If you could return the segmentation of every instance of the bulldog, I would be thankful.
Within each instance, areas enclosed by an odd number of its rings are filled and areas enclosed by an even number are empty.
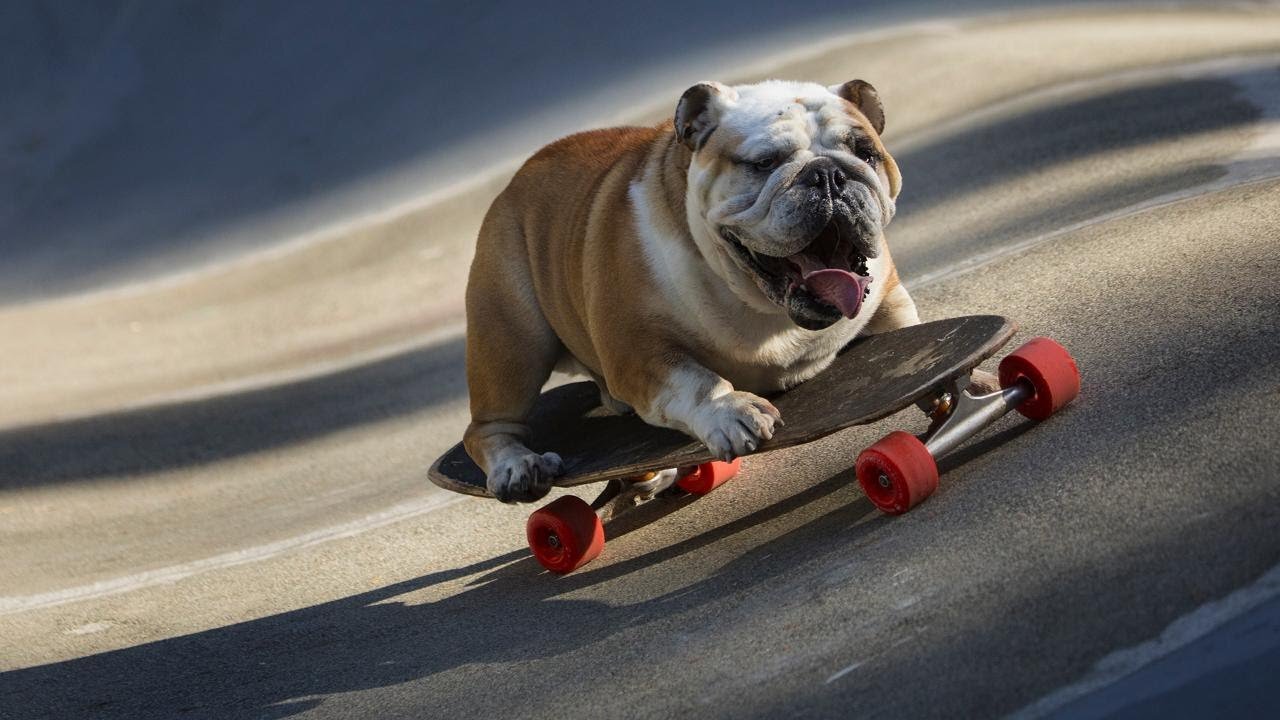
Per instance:
[[[915,305],[897,276],[884,236],[901,187],[900,171],[879,138],[886,122],[880,98],[868,82],[855,80],[836,86],[777,81],[731,87],[710,81],[692,86],[679,99],[673,120],[653,128],[628,127],[588,131],[559,140],[531,156],[492,204],[482,224],[466,293],[466,363],[472,419],[463,439],[467,452],[486,473],[489,492],[505,503],[543,498],[563,466],[553,447],[529,449],[527,416],[553,369],[582,373],[598,384],[605,407],[693,435],[722,460],[749,453],[771,438],[782,417],[766,397],[817,375],[858,333],[878,333],[920,322]]]

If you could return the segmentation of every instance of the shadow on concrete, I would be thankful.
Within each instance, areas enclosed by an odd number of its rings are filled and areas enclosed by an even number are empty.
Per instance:
[[[154,8],[120,0],[82,8],[79,4],[19,3],[7,9],[0,31],[0,302],[45,297],[153,275],[254,248],[413,198],[475,175],[477,169],[506,165],[560,135],[610,121],[618,112],[669,94],[672,108],[683,89],[746,47],[765,52],[843,27],[863,29],[930,8],[924,1],[832,3],[819,0],[614,4],[569,0],[548,5],[502,0],[482,4],[318,1],[301,4],[170,2]],[[1017,5],[1006,0],[964,0],[960,7]]]
[[[400,684],[476,663],[503,663],[558,656],[716,599],[726,584],[738,588],[754,585],[824,555],[842,552],[887,521],[863,497],[827,513],[735,559],[713,575],[677,591],[634,604],[614,605],[592,600],[562,599],[568,593],[620,578],[702,548],[799,509],[848,486],[850,479],[844,472],[748,516],[630,560],[562,577],[547,574],[522,549],[458,569],[446,570],[321,605],[225,627],[70,661],[0,674],[0,703],[33,718],[284,718],[315,707],[326,694]],[[470,588],[435,602],[408,605],[393,598],[484,572],[466,583]],[[849,517],[873,516],[848,530]]]
[[[1225,129],[1247,130],[1263,117],[1262,111],[1242,95],[1241,84],[1275,83],[1275,68],[1242,71],[1231,79],[1172,80],[1057,104],[954,133],[897,156],[903,169],[905,189],[898,203],[899,215],[890,233],[896,263],[904,277],[939,271],[1001,244],[1034,237],[1158,197],[1207,184],[1226,175],[1226,166],[1203,160],[1152,168],[1114,167],[1107,154]],[[1050,200],[1024,203],[998,218],[981,214],[978,222],[956,222],[944,228],[912,225],[913,214],[968,196],[982,202],[984,189],[1038,174],[1061,163],[1083,161],[1097,165],[1089,190],[1057,194]],[[1250,133],[1242,131],[1214,148],[1214,158],[1228,157],[1246,147]]]
[[[144,474],[208,463],[306,441],[360,425],[419,412],[466,397],[464,362],[465,341],[459,338],[323,376],[246,392],[0,432],[0,490],[50,483]]]
[[[1061,102],[957,132],[895,156],[903,173],[904,189],[897,208],[903,217],[918,208],[928,208],[960,196],[1059,164],[1093,158],[1102,159],[1109,153],[1252,123],[1262,118],[1262,111],[1242,95],[1241,85],[1275,81],[1276,68],[1263,68],[1237,73],[1237,79],[1177,79],[1125,88],[1094,96]]]
[[[914,290],[923,287],[912,281],[920,275],[937,272],[945,273],[951,267],[963,267],[976,255],[1053,233],[1078,223],[1089,223],[1108,213],[1125,210],[1146,201],[1182,191],[1203,188],[1227,175],[1228,171],[1223,165],[1195,163],[1187,163],[1162,171],[1146,171],[1119,178],[1099,177],[1087,190],[1057,193],[1051,204],[1029,204],[987,222],[974,224],[958,223],[947,229],[944,236],[934,229],[932,237],[900,233],[896,238],[898,246],[894,253],[895,264],[908,287]],[[1274,173],[1274,163],[1258,161],[1241,163],[1233,168],[1247,174],[1254,165],[1265,166]],[[1009,282],[1005,277],[994,282]]]
[[[403,415],[466,396],[461,340],[310,380],[229,396],[0,432],[0,489],[45,483],[132,475],[200,464],[283,446],[383,418]],[[913,179],[901,205],[905,212],[1057,163],[1192,133],[1246,124],[1260,117],[1258,109],[1240,97],[1238,85],[1228,80],[1177,80],[1065,103],[979,127],[912,151],[902,158],[905,174]],[[947,256],[967,256],[971,247],[1008,234],[1033,235],[1149,198],[1211,181],[1226,172],[1219,166],[1191,165],[1112,182],[1104,174],[1088,193],[1058,196],[1052,205],[1031,207],[991,228],[957,228],[945,247],[927,247],[931,264],[944,263]],[[908,274],[921,248],[910,247],[895,256]]]
[[[1003,585],[960,588],[911,618],[912,633],[897,629],[867,639],[876,661],[819,692],[777,693],[749,713],[771,717],[799,707],[838,714],[852,703],[893,716],[992,716],[1011,711],[1086,671],[1105,651],[1147,639],[1184,613],[1247,582],[1280,561],[1280,541],[1272,531],[1280,506],[1258,502],[1271,488],[1275,459],[1230,458],[1218,468],[1236,485],[1214,487],[1218,516],[1196,516],[1118,549],[1088,546],[1089,539],[1056,525],[1101,532],[1078,513],[1079,499],[1098,497],[1113,502],[1142,496],[1153,471],[1167,491],[1198,492],[1205,484],[1194,472],[1165,475],[1132,452],[1153,434],[1219,410],[1235,396],[1255,397],[1273,387],[1279,364],[1258,365],[1257,358],[1280,354],[1276,336],[1251,332],[1250,319],[1192,317],[1183,329],[1201,339],[1203,351],[1187,355],[1156,330],[1110,347],[1085,344],[1077,356],[1086,380],[1086,395],[1043,426],[1033,446],[1014,453],[1030,423],[1022,422],[977,444],[970,452],[1009,442],[982,470],[981,483],[956,479],[895,537],[920,544],[914,552],[1008,554],[1010,538],[989,536],[988,527],[1026,539],[1079,541],[1080,562],[1067,562],[1071,549],[1045,549],[1064,572],[1036,575]],[[36,718],[286,717],[320,706],[325,695],[416,682],[449,672],[500,672],[523,693],[550,692],[557,682],[591,682],[591,678],[534,676],[519,667],[530,660],[560,657],[675,616],[746,593],[770,592],[793,598],[796,584],[815,581],[805,568],[849,563],[896,521],[878,514],[843,472],[738,519],[631,559],[558,579],[544,573],[520,551],[296,611],[74,660],[0,674],[0,702]],[[715,552],[714,544],[808,507],[844,490],[851,499],[771,540],[764,540],[699,579],[637,602],[614,603],[574,598],[575,592],[625,579],[691,552]],[[473,675],[410,690],[418,707],[452,712],[498,702],[514,688],[491,694],[473,692],[484,676]],[[397,596],[467,578],[467,589],[431,603],[396,602]],[[910,692],[886,692],[925,666],[931,678]],[[849,584],[882,582],[863,573],[844,578]],[[1110,505],[1106,509],[1143,513],[1141,505]],[[1101,477],[1091,473],[1100,460],[1109,471]],[[767,582],[788,575],[782,590]],[[1146,473],[1124,472],[1136,462]],[[1014,555],[1038,552],[1019,545]],[[1211,378],[1231,378],[1226,387]]]
[[[1209,312],[1184,319],[1178,330],[1200,343],[1192,354],[1177,337],[1137,330],[1109,347],[1062,338],[1077,356],[1084,382],[1080,399],[1042,425],[1018,418],[1013,425],[960,449],[942,464],[948,472],[972,464],[962,483],[943,475],[943,493],[918,510],[938,510],[933,537],[964,563],[985,552],[982,562],[1051,562],[1057,573],[1006,571],[1003,581],[965,590],[949,588],[944,603],[911,619],[911,630],[862,652],[876,658],[823,693],[783,693],[751,711],[762,718],[789,715],[799,706],[815,717],[839,717],[855,702],[873,716],[925,718],[1002,717],[1092,672],[1109,652],[1147,642],[1190,611],[1251,583],[1280,562],[1280,497],[1273,488],[1280,461],[1260,434],[1245,453],[1229,438],[1188,431],[1213,417],[1263,403],[1280,385],[1280,364],[1259,361],[1280,356],[1280,335],[1254,331],[1266,321],[1246,314],[1219,315]],[[1253,676],[1237,675],[1218,685],[1197,681],[1187,686],[1205,694],[1167,717],[1201,717],[1195,708],[1275,707],[1280,695]],[[1204,511],[1183,516],[1170,509],[1171,498],[1205,498]],[[1277,316],[1274,287],[1253,292],[1258,311]],[[915,684],[913,692],[886,692],[923,669],[929,668],[929,682]],[[1207,293],[1208,307],[1235,290],[1223,287]],[[1129,527],[1133,534],[1118,543],[1109,533],[1124,533]],[[1151,514],[1167,519],[1152,531]],[[1148,703],[1150,708],[1170,708],[1169,701]],[[1074,330],[1081,336],[1097,330],[1086,326]],[[1258,263],[1258,256],[1243,256],[1239,262]]]

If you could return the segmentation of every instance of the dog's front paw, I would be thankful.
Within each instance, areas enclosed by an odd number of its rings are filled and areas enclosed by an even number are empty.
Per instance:
[[[492,495],[504,503],[525,502],[534,502],[544,497],[550,491],[553,479],[563,473],[563,464],[559,455],[551,452],[540,454],[530,452],[503,459],[493,467],[487,477],[487,488]]]
[[[717,458],[726,461],[755,451],[762,442],[773,438],[775,425],[783,423],[779,412],[769,401],[751,393],[738,391],[722,396],[705,404],[699,408],[694,432]]]

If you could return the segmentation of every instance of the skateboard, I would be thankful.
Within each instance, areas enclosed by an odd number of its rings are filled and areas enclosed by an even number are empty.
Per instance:
[[[1009,342],[1016,330],[1014,323],[1001,316],[979,315],[947,319],[856,339],[843,349],[828,368],[799,386],[770,397],[785,422],[753,455],[811,442],[849,427],[873,422],[915,405],[933,420],[921,437],[895,430],[857,455],[854,474],[869,500],[885,514],[902,514],[935,492],[939,476],[936,460],[1013,409],[1034,420],[1043,420],[1070,402],[1079,393],[1080,381],[1077,364],[1062,346],[1047,337],[1034,338],[1000,360],[998,391],[974,394],[969,387],[971,371]],[[530,415],[530,449],[559,453],[565,472],[553,482],[559,488],[605,482],[605,488],[592,504],[568,494],[531,513],[526,534],[533,555],[547,570],[564,575],[598,556],[604,545],[604,524],[662,493],[706,494],[737,474],[743,461],[718,462],[701,442],[677,431],[651,426],[634,415],[616,415],[601,406],[598,387],[592,382],[575,382],[543,392]],[[490,498],[483,473],[459,443],[438,459],[429,469],[430,480],[449,491]]]

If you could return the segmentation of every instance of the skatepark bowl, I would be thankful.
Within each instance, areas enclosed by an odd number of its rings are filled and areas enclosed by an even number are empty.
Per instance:
[[[1280,6],[1275,3],[891,2],[462,2],[104,3],[10,2],[0,17],[0,718],[699,717],[1280,717],[1280,397]],[[482,215],[522,160],[546,142],[587,127],[665,122],[685,88],[705,79],[736,83],[772,78],[873,82],[886,106],[885,143],[902,167],[903,189],[887,241],[925,321],[987,313],[1018,322],[1010,348],[1043,334],[1070,348],[1084,380],[1078,400],[1041,424],[1012,412],[943,458],[937,491],[905,515],[890,518],[869,502],[852,471],[855,457],[892,430],[923,433],[929,421],[914,409],[793,448],[745,458],[739,474],[704,496],[658,499],[606,526],[602,554],[564,577],[545,572],[526,547],[525,520],[539,505],[512,506],[447,492],[426,481],[429,465],[459,440],[468,420],[463,323],[466,274]],[[552,492],[591,499],[598,485]]]

